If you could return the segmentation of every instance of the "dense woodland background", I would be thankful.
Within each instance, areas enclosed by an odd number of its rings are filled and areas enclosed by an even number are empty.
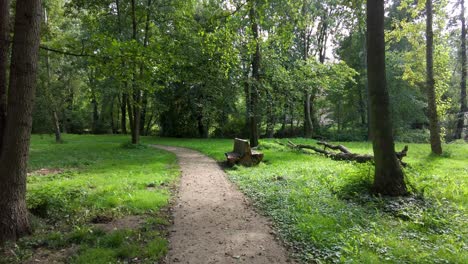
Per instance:
[[[368,88],[367,83],[365,6],[363,1],[328,0],[324,1],[303,0],[289,1],[250,1],[122,0],[89,1],[85,0],[46,0],[43,5],[44,18],[41,43],[39,84],[32,133],[132,133],[134,142],[138,142],[138,134],[183,137],[248,137],[254,120],[257,124],[260,137],[321,137],[343,141],[368,140]],[[429,142],[428,102],[426,92],[426,12],[425,1],[396,0],[387,2],[385,23],[387,76],[394,133],[398,141]],[[462,54],[461,49],[461,1],[441,1],[433,2],[434,69],[437,109],[444,141],[450,141],[462,137],[457,121],[467,109],[461,103]]]

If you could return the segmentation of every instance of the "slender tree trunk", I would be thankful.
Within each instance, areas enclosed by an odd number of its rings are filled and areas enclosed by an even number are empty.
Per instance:
[[[8,59],[10,43],[9,42],[9,35],[10,31],[9,27],[10,17],[10,0],[0,0],[0,154],[2,149],[2,140],[5,128],[6,121],[7,101],[7,84],[8,86],[7,75]]]
[[[41,4],[40,0],[35,1],[17,0],[12,55],[8,96],[8,113],[5,132],[3,136],[3,147],[0,157],[0,205],[0,243],[10,240],[15,240],[30,232],[27,207],[25,202],[27,164],[29,156],[29,147],[32,124],[32,117],[35,95],[39,46],[40,38]]]
[[[53,114],[54,127],[55,139],[56,143],[62,143],[62,139],[60,127],[60,122],[58,116],[57,111],[54,110],[52,114]]]
[[[131,101],[131,100],[130,96],[127,96],[126,105],[127,103],[127,109],[129,120],[131,130],[134,126],[134,121],[133,116],[134,118],[133,111]]]
[[[60,128],[60,122],[57,113],[57,106],[50,90],[51,89],[51,85],[50,81],[51,79],[50,66],[50,62],[49,51],[46,51],[46,64],[47,80],[46,85],[47,87],[45,88],[46,92],[46,96],[52,109],[52,119],[54,127],[55,139],[56,143],[61,143],[62,141],[61,133]],[[43,14],[46,26],[48,27],[48,24],[47,9],[44,8],[44,14]]]
[[[311,138],[313,135],[313,130],[314,126],[312,121],[311,112],[312,105],[311,104],[311,96],[310,92],[306,91],[304,97],[305,95],[304,116],[305,114],[304,127],[304,136],[307,138]]]
[[[304,137],[309,138],[313,137],[313,126],[311,116],[311,93],[307,89],[304,93]],[[306,25],[301,33],[303,50],[302,59],[306,62],[309,58],[309,44],[308,29]],[[307,1],[303,1],[302,6],[302,16],[305,17],[307,16]]]
[[[148,101],[148,92],[145,90],[142,96],[140,91],[139,93],[139,108],[140,114],[138,127],[135,128],[139,130],[139,135],[144,134],[144,131],[146,119],[146,113]],[[149,42],[149,32],[150,22],[151,8],[152,0],[148,0],[147,2],[146,9],[146,18],[143,45],[145,49],[148,46]],[[140,65],[140,79],[144,79],[144,74],[145,70],[144,65],[142,62]]]
[[[466,87],[467,79],[466,81],[467,75],[467,62],[466,39],[466,25],[464,0],[460,0],[461,7],[461,11],[460,18],[462,26],[461,33],[461,67],[462,73],[461,71],[460,96],[460,111],[457,122],[457,126],[455,138],[457,139],[461,139],[463,134],[465,119],[465,115],[468,111],[467,102],[467,92]]]
[[[392,124],[390,115],[389,98],[386,81],[385,54],[384,25],[384,0],[375,0],[371,1],[367,1],[367,19],[368,35],[367,42],[368,56],[368,76],[369,90],[370,120],[373,139],[373,147],[375,162],[375,175],[373,188],[375,192],[384,195],[396,196],[406,194],[407,192],[404,180],[404,174],[401,167],[394,150],[394,141],[392,131]]]
[[[97,134],[98,132],[99,114],[98,109],[98,104],[94,89],[94,85],[92,83],[91,86],[92,98],[91,103],[93,107],[92,124],[92,130],[94,134]],[[92,78],[94,78],[93,76]]]
[[[125,93],[123,93],[121,99],[121,106],[120,104],[121,112],[121,133],[123,134],[127,134],[126,118],[127,112],[127,107],[128,95]]]
[[[248,66],[244,66],[244,85],[245,105],[246,109],[245,124],[245,131],[250,131],[250,121],[251,109],[250,90],[249,77],[250,67]]]
[[[136,62],[133,62],[134,65],[133,70],[132,84],[133,92],[133,101],[132,99],[133,105],[132,109],[133,115],[133,123],[131,128],[132,136],[132,141],[131,139],[132,144],[139,144],[140,136],[140,129],[141,107],[140,103],[141,101],[141,95],[136,79]],[[135,0],[131,0],[131,4],[132,26],[132,36],[133,40],[137,41],[137,32],[136,9],[136,5]]]
[[[153,116],[154,117],[151,113],[150,116],[149,116],[147,124],[146,123],[145,135],[149,135],[150,133],[151,128],[153,120]]]
[[[148,99],[148,93],[146,90],[143,94],[142,103],[142,108],[141,115],[140,120],[141,118],[140,134],[144,136],[146,136],[145,129],[146,119],[147,115]]]
[[[132,138],[132,144],[139,144],[140,140],[140,135],[141,115],[141,105],[140,107],[141,101],[141,93],[139,90],[135,90],[137,91],[134,91],[134,96],[133,117]]]
[[[432,153],[439,155],[442,154],[442,151],[440,135],[440,128],[437,110],[435,87],[435,83],[433,69],[433,28],[432,30],[433,21],[432,0],[426,0],[426,56],[427,85],[428,107],[428,112],[430,132],[430,140]]]
[[[117,129],[115,125],[114,118],[114,107],[115,99],[115,95],[112,95],[112,98],[110,104],[110,114],[111,128],[112,134],[116,134],[117,133]]]
[[[294,114],[294,102],[291,102],[290,105],[290,121],[291,137],[294,133],[294,117],[295,119]]]
[[[49,102],[52,109],[52,119],[54,126],[54,131],[56,142],[57,143],[61,143],[62,141],[60,125],[60,121],[58,117],[57,110],[57,105],[54,100],[50,91],[51,86],[50,79],[51,79],[50,72],[49,53],[47,50],[46,57],[46,65],[47,77],[46,98],[47,96]]]
[[[259,30],[259,26],[257,20],[256,4],[254,0],[250,10],[250,15],[253,37],[255,44],[255,52],[252,59],[252,69],[253,85],[251,85],[250,94],[251,104],[250,127],[250,143],[251,147],[255,147],[259,145],[258,138],[259,140],[258,125],[258,91],[260,83],[260,70],[261,58],[260,47]]]

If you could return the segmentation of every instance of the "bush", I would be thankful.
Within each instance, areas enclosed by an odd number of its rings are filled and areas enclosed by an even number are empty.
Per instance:
[[[327,130],[323,132],[322,137],[323,137],[330,141],[346,142],[357,141],[366,141],[368,136],[367,133],[367,129],[360,129],[358,130],[342,131],[338,132],[330,130]]]
[[[411,143],[429,143],[429,141],[430,135],[429,130],[423,129],[413,129],[415,130],[410,130],[402,131],[396,134],[395,136],[395,140],[400,142]]]
[[[244,137],[248,134],[244,131],[246,126],[245,121],[245,119],[243,118],[234,117],[229,120],[228,119],[226,123],[220,125],[213,133],[213,137],[222,138],[229,138]]]

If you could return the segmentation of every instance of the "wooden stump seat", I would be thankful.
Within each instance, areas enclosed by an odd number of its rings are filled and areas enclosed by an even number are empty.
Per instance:
[[[251,149],[248,141],[246,140],[235,138],[234,141],[234,148],[232,152],[225,153],[227,160],[227,164],[230,166],[234,166],[235,164],[239,164],[243,166],[253,166],[259,164],[263,160],[264,154],[260,152]]]

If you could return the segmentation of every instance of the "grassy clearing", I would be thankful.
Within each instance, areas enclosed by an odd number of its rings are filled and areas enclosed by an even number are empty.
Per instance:
[[[168,224],[168,218],[161,210],[167,206],[170,196],[170,189],[179,174],[175,156],[169,153],[143,146],[136,148],[128,148],[126,136],[81,136],[65,135],[65,144],[55,144],[51,136],[33,136],[29,169],[27,200],[32,216],[34,234],[21,240],[0,262],[11,263],[22,263],[29,259],[42,259],[40,252],[68,252],[69,256],[50,254],[46,262],[57,260],[69,263],[109,263],[126,262],[137,259],[144,263],[153,263],[165,255],[168,248],[163,226]],[[120,220],[116,229],[105,227]],[[42,168],[53,172],[44,174]]]
[[[281,235],[298,253],[298,257],[305,261],[316,260],[327,263],[468,263],[468,221],[466,204],[468,204],[468,145],[444,145],[445,152],[442,157],[429,156],[429,146],[422,144],[409,144],[409,156],[404,160],[412,166],[406,170],[407,180],[413,191],[413,196],[401,198],[389,198],[375,197],[368,194],[368,189],[372,181],[373,169],[370,165],[331,160],[317,155],[306,155],[283,147],[269,140],[263,140],[260,147],[265,154],[265,162],[254,168],[246,168],[236,167],[228,171],[231,178],[267,214],[273,218]],[[232,140],[208,140],[148,139],[148,142],[189,147],[200,151],[220,161],[224,159],[223,153],[232,148]],[[353,151],[363,153],[371,153],[371,143],[345,143]],[[315,144],[314,140],[294,139],[295,142]],[[403,144],[398,144],[397,149],[403,148]]]

